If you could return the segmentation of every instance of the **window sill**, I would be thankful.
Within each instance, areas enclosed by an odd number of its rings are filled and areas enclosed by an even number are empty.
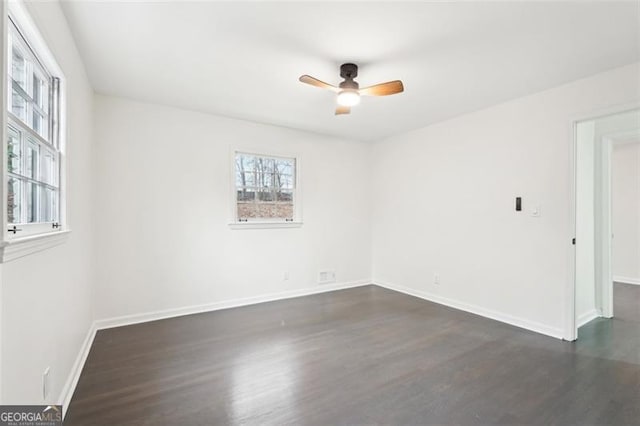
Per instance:
[[[0,263],[4,263],[65,243],[70,235],[71,230],[65,230],[52,232],[13,239],[0,243]]]
[[[303,222],[233,222],[228,224],[231,229],[265,229],[288,228],[297,228],[302,226]]]

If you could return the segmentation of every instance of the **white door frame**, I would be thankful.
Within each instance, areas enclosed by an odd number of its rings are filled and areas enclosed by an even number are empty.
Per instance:
[[[596,307],[603,318],[613,318],[613,284],[612,261],[612,188],[611,184],[613,139],[606,135],[596,148],[600,148],[601,158],[601,178],[600,182],[601,198],[600,209],[601,219],[600,223],[602,227],[600,234],[600,258],[601,267],[599,280],[596,283],[600,282],[600,302]]]
[[[569,341],[573,341],[577,339],[577,327],[575,303],[576,301],[576,253],[575,246],[572,242],[576,235],[576,203],[577,199],[576,195],[577,185],[576,179],[577,167],[577,125],[581,122],[600,118],[630,111],[640,108],[640,101],[629,104],[619,105],[603,109],[586,114],[574,116],[571,121],[569,130],[570,140],[570,164],[569,171],[570,193],[569,226],[567,238],[569,268],[568,279],[565,291],[565,307],[563,339]],[[606,313],[612,313],[612,297],[609,297],[610,310]],[[606,316],[605,311],[602,316]]]
[[[613,203],[612,194],[613,190],[612,183],[612,178],[613,166],[612,159],[614,144],[621,141],[632,137],[640,139],[640,128],[635,130],[615,133],[605,135],[602,140],[602,182],[602,243],[602,273],[601,278],[603,285],[601,289],[602,303],[600,307],[602,311],[602,316],[606,318],[611,318],[614,316],[613,293],[613,283],[614,279],[613,268],[613,230],[612,213]]]

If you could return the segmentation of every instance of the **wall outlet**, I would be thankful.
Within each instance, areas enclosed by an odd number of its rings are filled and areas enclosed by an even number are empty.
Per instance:
[[[329,270],[325,271],[320,271],[318,275],[318,283],[321,284],[334,283],[336,280],[336,276],[335,271]]]
[[[283,280],[289,280],[290,276],[290,275],[289,271],[285,271],[283,275]]]
[[[47,367],[44,371],[42,377],[42,395],[44,401],[47,397],[49,392],[49,383],[50,371],[50,367]]]
[[[434,279],[433,281],[434,285],[440,285],[440,278],[439,274],[435,273],[434,275]]]

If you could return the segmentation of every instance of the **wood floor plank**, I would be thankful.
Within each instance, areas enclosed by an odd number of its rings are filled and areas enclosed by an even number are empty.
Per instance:
[[[616,319],[596,319],[580,329],[578,342],[568,343],[375,286],[369,286],[105,330],[97,334],[67,414],[65,425],[284,425],[291,424],[320,425],[386,424],[403,425],[638,425],[640,417],[640,286],[614,285]]]

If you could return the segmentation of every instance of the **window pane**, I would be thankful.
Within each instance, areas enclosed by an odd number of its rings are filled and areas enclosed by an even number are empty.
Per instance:
[[[295,179],[293,175],[285,175],[282,180],[282,188],[292,189],[295,188]]]
[[[48,139],[48,123],[47,118],[39,113],[35,109],[32,114],[32,129],[45,139]]]
[[[236,154],[236,182],[237,214],[240,219],[292,219],[294,210],[295,164],[295,159],[285,159],[245,154]]]
[[[293,218],[293,204],[273,203],[238,203],[238,218],[254,219],[256,218],[271,219],[289,219]]]
[[[293,189],[294,185],[293,176],[291,175],[287,175],[283,174],[281,175],[277,174],[275,177],[275,187],[278,189]]]
[[[260,172],[256,174],[257,182],[256,186],[263,188],[272,188],[274,184],[274,174],[272,173],[264,172]]]
[[[278,203],[277,206],[277,216],[275,217],[286,219],[292,219],[293,217],[294,208],[293,207],[293,203]]]
[[[41,103],[40,107],[42,108],[45,113],[49,114],[49,97],[50,87],[48,83],[47,82],[43,82],[42,88]]]
[[[52,198],[52,221],[56,221],[56,222],[60,220],[59,211],[59,191],[51,190]]]
[[[12,89],[11,104],[11,112],[16,116],[22,120],[26,122],[26,114],[27,102],[25,98],[21,95],[14,89]]]
[[[13,128],[9,127],[8,130],[7,153],[8,157],[8,171],[12,173],[21,174],[21,161],[22,157],[21,152],[20,138],[20,134]]]
[[[258,196],[258,201],[263,202],[268,202],[275,201],[275,193],[270,190],[259,190],[257,194]]]
[[[27,145],[26,154],[26,165],[25,176],[34,179],[38,179],[38,170],[39,150],[40,148],[38,144],[30,140]]]
[[[11,78],[22,87],[26,92],[26,61],[24,57],[20,51],[14,46],[12,49],[11,68]]]
[[[238,217],[244,219],[289,219],[293,218],[293,204],[275,203],[238,203]]]
[[[8,214],[8,222],[13,224],[21,222],[20,205],[21,207],[21,186],[22,182],[14,177],[8,177],[8,194],[7,198]]]
[[[38,184],[27,182],[27,201],[26,205],[27,221],[29,223],[38,222],[39,198],[38,194],[39,192]]]
[[[273,159],[267,158],[257,157],[257,171],[264,174],[272,174],[275,170],[275,160]]]
[[[240,172],[238,173],[237,174],[237,178],[236,185],[240,187],[254,187],[255,185],[255,174],[252,172],[246,172],[242,173]]]
[[[291,192],[277,192],[276,194],[278,203],[279,202],[287,202],[292,203],[293,199],[293,193]]]
[[[33,73],[33,99],[38,106],[46,113],[48,112],[48,85],[45,79],[40,78],[37,74]]]
[[[40,205],[41,209],[40,216],[40,222],[53,222],[57,221],[57,192],[49,188],[43,186],[40,187],[41,201]]]
[[[255,156],[253,156],[245,154],[237,154],[236,157],[238,168],[242,171],[254,171],[255,167]]]
[[[41,161],[41,174],[40,179],[41,181],[52,185],[57,187],[57,176],[56,157],[54,153],[41,147],[42,152]]]
[[[237,202],[237,216],[241,219],[255,218],[259,217],[257,216],[256,203]]]
[[[237,190],[237,201],[239,202],[243,201],[244,202],[253,202],[255,199],[255,190],[248,188],[241,188]]]
[[[275,163],[276,171],[277,173],[284,174],[292,175],[294,170],[294,165],[295,161],[291,159],[277,159]]]

